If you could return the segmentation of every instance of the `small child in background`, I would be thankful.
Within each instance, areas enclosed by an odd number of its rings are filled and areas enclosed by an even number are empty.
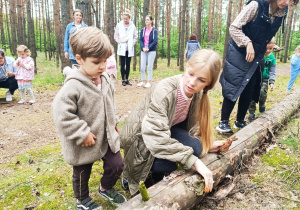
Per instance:
[[[115,79],[117,78],[117,69],[115,55],[114,51],[114,47],[112,45],[112,54],[106,61],[106,72]]]
[[[259,104],[259,112],[263,113],[264,112],[266,108],[265,104],[267,97],[268,87],[270,84],[270,91],[274,91],[274,84],[276,76],[276,59],[272,52],[275,45],[275,41],[274,36],[269,43],[268,43],[266,51],[264,55],[264,69],[262,77],[262,86],[260,91]],[[248,118],[249,122],[253,121],[255,119],[256,101],[252,100],[249,107],[249,114]]]
[[[98,190],[99,195],[107,199],[116,206],[126,202],[126,198],[113,188],[122,173],[124,164],[120,151],[120,142],[117,125],[118,121],[116,114],[114,100],[114,91],[113,84],[109,75],[105,72],[106,68],[106,61],[112,54],[111,45],[109,39],[100,29],[93,27],[84,27],[76,32],[69,40],[74,55],[78,64],[64,69],[66,79],[63,86],[54,99],[52,106],[53,118],[58,131],[62,146],[63,155],[67,163],[73,166],[73,189],[76,200],[77,209],[102,209],[98,204],[93,201],[89,194],[89,181],[94,162],[100,159],[103,159],[103,173]]]
[[[289,94],[294,83],[300,72],[300,45],[298,46],[297,46],[294,53],[291,58],[291,77],[288,84],[287,89],[287,91]]]
[[[29,103],[31,104],[35,103],[35,98],[32,89],[31,90],[32,85],[32,81],[34,78],[34,62],[33,58],[30,57],[31,53],[29,49],[24,45],[20,45],[17,49],[17,54],[18,52],[19,57],[15,62],[13,66],[16,70],[15,79],[16,79],[18,83],[18,87],[20,91],[21,99],[21,100],[17,103],[22,104],[26,102],[25,93],[25,88],[30,95],[30,99]]]

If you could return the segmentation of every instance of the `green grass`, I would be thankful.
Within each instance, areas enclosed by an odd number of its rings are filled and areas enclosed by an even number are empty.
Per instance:
[[[61,154],[61,147],[59,141],[55,144],[49,145],[31,151],[16,157],[8,163],[1,165],[0,186],[0,209],[23,209],[27,206],[37,203],[37,209],[75,209],[75,199],[73,198],[72,181],[72,167],[66,164]],[[299,164],[299,141],[296,141],[292,134],[287,133],[281,142],[287,145],[292,151],[296,151],[296,154],[292,154],[285,150],[277,149],[270,152],[263,157],[264,162],[269,165],[278,168],[275,176],[281,177],[285,175],[290,186],[295,188],[300,186],[292,186],[294,180],[300,176],[295,173],[289,176],[289,172],[278,173],[283,169],[281,166],[286,165],[292,170],[295,164]],[[38,73],[33,83],[35,89],[45,90],[43,89],[55,90],[60,88],[64,79],[61,73],[61,69],[56,67],[55,61],[50,62],[44,59],[41,52],[37,60],[38,66]],[[94,164],[90,182],[90,193],[93,198],[106,209],[116,209],[109,202],[101,198],[97,195],[97,191],[103,171],[101,160]],[[288,94],[285,91],[289,77],[278,77],[276,81],[276,88],[274,92],[269,92],[267,102],[267,109],[273,107],[275,103],[283,98]],[[176,65],[176,60],[172,59],[170,68],[167,67],[167,60],[158,59],[158,69],[154,71],[154,80],[157,80],[174,75],[184,73],[179,71]],[[214,128],[220,119],[220,112],[222,100],[221,88],[217,88],[209,93],[212,109]],[[140,77],[140,71],[131,71],[130,78],[138,80]],[[118,181],[115,187],[129,198],[129,194],[123,191],[121,187],[120,181]],[[227,137],[216,133],[216,139],[222,139]],[[236,114],[236,108],[232,114],[231,122],[233,122]],[[255,182],[261,183],[263,178],[256,177]],[[300,85],[300,80],[296,80],[294,88]],[[0,89],[0,95],[5,95],[5,89]],[[125,121],[122,121],[119,126],[121,128]],[[298,119],[294,119],[296,124]]]

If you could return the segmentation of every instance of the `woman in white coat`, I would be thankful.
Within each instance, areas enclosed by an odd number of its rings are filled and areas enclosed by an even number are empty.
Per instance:
[[[128,85],[132,86],[128,79],[129,78],[130,68],[131,57],[135,56],[134,55],[134,46],[137,40],[137,31],[135,26],[131,20],[131,15],[130,10],[126,9],[124,13],[123,14],[123,20],[120,21],[117,25],[115,31],[114,38],[118,44],[117,55],[121,56],[120,57],[121,67],[122,85],[124,86]]]

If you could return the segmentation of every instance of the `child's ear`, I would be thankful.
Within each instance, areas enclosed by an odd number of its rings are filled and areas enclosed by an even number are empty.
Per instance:
[[[76,53],[75,58],[77,62],[77,63],[81,65],[83,60],[79,54],[77,54]]]

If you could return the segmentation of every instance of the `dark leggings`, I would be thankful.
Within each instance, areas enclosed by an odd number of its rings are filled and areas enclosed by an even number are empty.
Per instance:
[[[261,76],[259,67],[258,67],[248,83],[245,88],[241,94],[239,98],[237,116],[236,120],[240,122],[245,120],[244,119],[250,104],[253,98],[253,94],[257,84],[257,80],[258,82]],[[230,115],[236,103],[236,101],[232,101],[224,97],[223,104],[222,103],[221,121],[225,120],[229,120]]]
[[[171,127],[171,137],[177,140],[181,143],[186,146],[192,147],[195,156],[199,157],[202,151],[202,146],[200,141],[196,138],[190,135],[186,128],[187,120],[183,122],[178,124]],[[165,159],[161,159],[155,158],[154,162],[151,169],[152,173],[152,174],[161,175],[163,178],[164,172],[170,172],[174,171],[178,168],[177,167],[176,163]]]
[[[120,56],[121,70],[121,72],[122,80],[128,80],[130,71],[130,67],[131,57],[128,57],[128,51],[126,51],[126,55],[124,56]],[[126,64],[126,68],[125,66]]]
[[[105,155],[102,159],[104,164],[103,167],[104,172],[101,181],[101,186],[105,189],[112,189],[112,188],[116,183],[123,171],[123,160],[121,155],[120,152],[114,153],[111,150],[109,146],[107,152]],[[73,189],[75,197],[79,200],[83,200],[89,196],[89,187],[88,183],[90,178],[93,162],[92,164],[88,164],[79,166],[73,166]]]

